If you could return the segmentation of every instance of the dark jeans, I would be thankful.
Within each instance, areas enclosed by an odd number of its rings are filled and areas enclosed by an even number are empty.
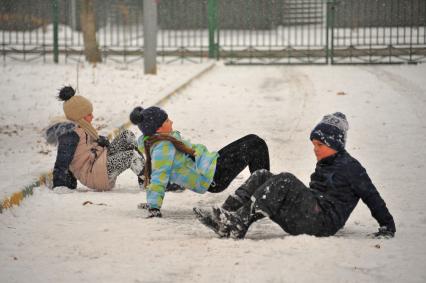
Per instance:
[[[269,170],[270,168],[269,155],[268,148],[264,140],[255,135],[251,134],[237,140],[226,146],[219,151],[219,156],[217,160],[216,170],[213,181],[208,190],[210,193],[219,193],[226,189],[235,178],[242,171],[248,166],[250,173],[252,173],[260,169],[264,169]]]

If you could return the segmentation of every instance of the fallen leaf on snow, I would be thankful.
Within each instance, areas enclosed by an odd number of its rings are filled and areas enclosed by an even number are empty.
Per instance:
[[[89,201],[84,201],[82,205],[84,206],[88,204],[94,204],[93,202]],[[97,205],[101,206],[105,206],[108,204],[102,203],[95,203],[96,206]]]

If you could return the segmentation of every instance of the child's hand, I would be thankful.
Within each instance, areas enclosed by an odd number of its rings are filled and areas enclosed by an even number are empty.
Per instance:
[[[110,143],[107,137],[103,136],[99,136],[98,140],[95,142],[97,142],[99,146],[103,147],[107,147],[111,144]]]
[[[147,210],[149,207],[147,203],[139,203],[137,206],[138,209],[143,209]]]
[[[147,218],[152,218],[157,217],[161,218],[162,216],[162,215],[159,209],[155,208],[149,208],[148,210],[148,214]]]
[[[395,233],[395,232],[391,230],[386,226],[381,226],[380,228],[379,226],[378,232],[372,234],[373,237],[375,238],[382,239],[386,239],[393,238]]]

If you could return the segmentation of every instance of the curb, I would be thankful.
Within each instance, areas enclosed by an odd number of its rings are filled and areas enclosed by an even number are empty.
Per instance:
[[[14,206],[19,206],[23,200],[27,197],[32,195],[35,188],[44,185],[48,182],[52,180],[52,172],[42,173],[38,178],[39,179],[32,182],[32,183],[26,186],[21,190],[13,194],[9,197],[4,198],[0,203],[0,214],[4,211]],[[188,86],[195,80],[199,78],[211,70],[217,65],[213,62],[204,68],[198,73],[180,85],[175,89],[168,93],[154,104],[156,106],[161,106],[165,104],[170,98],[180,92]],[[116,128],[112,130],[108,136],[110,139],[116,136],[121,130],[129,128],[132,125],[130,121],[127,122]]]

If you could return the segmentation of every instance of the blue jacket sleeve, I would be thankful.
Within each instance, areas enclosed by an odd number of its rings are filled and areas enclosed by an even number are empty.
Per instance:
[[[380,226],[387,226],[389,230],[395,232],[396,230],[394,220],[387,207],[385,202],[382,198],[363,167],[359,166],[352,174],[352,187],[357,195],[358,195],[371,211],[372,216],[376,219]]]
[[[162,141],[156,144],[155,144],[151,152],[151,164],[152,170],[150,183],[147,187],[147,202],[150,208],[155,208],[160,209],[162,205],[165,193],[165,189],[169,181],[176,152],[176,150],[172,143],[168,141]]]
[[[79,140],[79,136],[74,131],[61,135],[58,139],[58,148],[56,161],[54,166],[53,175],[53,187],[64,186],[69,187],[67,188],[75,189],[77,185],[76,179],[72,173],[69,169],[69,165],[70,165],[73,159]]]

